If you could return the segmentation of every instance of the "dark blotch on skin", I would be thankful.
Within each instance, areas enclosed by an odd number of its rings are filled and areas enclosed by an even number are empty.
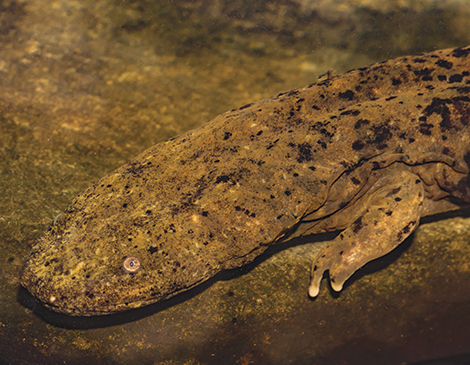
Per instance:
[[[378,150],[379,149],[383,149],[387,147],[386,143],[385,142],[391,139],[392,135],[391,131],[389,127],[385,125],[381,125],[383,126],[374,127],[373,130],[375,138],[372,142],[377,145]]]
[[[225,182],[224,183],[228,182],[230,178],[228,178],[230,177],[226,175],[222,175],[218,177],[217,178],[215,183],[217,184],[221,182]]]
[[[451,83],[458,83],[462,81],[463,77],[463,75],[461,74],[453,74],[455,75],[451,75],[448,82]]]
[[[422,78],[423,79],[425,77],[430,77],[430,74],[435,70],[433,69],[426,68],[419,70],[415,70],[414,73],[417,76]]]
[[[361,184],[360,180],[356,179],[358,178],[352,177],[351,180],[355,185],[359,185]]]
[[[154,246],[151,246],[146,250],[151,254],[158,252],[158,248]]]
[[[434,127],[432,124],[426,123],[420,123],[419,127],[420,127],[419,131],[421,134],[430,136],[432,133],[431,129]]]
[[[466,49],[459,48],[453,49],[452,56],[457,58],[464,57],[468,56],[470,53],[470,48],[464,48]]]
[[[401,231],[397,233],[397,237],[399,241],[402,241],[403,235],[406,235],[410,233],[411,232],[411,228],[414,224],[415,226],[416,221],[412,221],[408,223]]]
[[[297,162],[302,163],[302,162],[311,161],[313,160],[313,156],[312,147],[307,141],[303,143],[297,145],[299,155],[297,159]]]
[[[348,115],[357,116],[361,113],[360,112],[359,110],[347,110],[340,113],[340,116]]]
[[[363,142],[359,140],[358,140],[354,142],[353,142],[352,146],[353,150],[359,151],[360,150],[365,146]]]
[[[277,138],[274,142],[270,143],[270,144],[267,148],[267,150],[269,150],[274,147],[277,142],[280,140],[278,139]]]
[[[353,231],[355,233],[357,233],[363,228],[362,217],[361,215],[352,225]]]
[[[464,156],[464,160],[468,168],[470,169],[470,151],[468,151]]]
[[[406,234],[410,233],[411,229],[411,227],[415,225],[416,221],[412,221],[408,223],[407,226],[404,227],[402,231],[404,233],[402,234]]]
[[[439,124],[443,133],[457,127],[452,123],[451,118],[451,112],[447,104],[452,104],[452,100],[448,99],[437,98],[433,98],[432,103],[423,110],[423,114],[429,116],[434,113],[440,115],[442,119]]]
[[[247,104],[239,108],[238,110],[242,110],[247,108],[251,106],[252,105],[254,104],[252,103],[248,103],[250,104]]]
[[[387,194],[386,197],[389,197],[398,193],[401,189],[401,187],[398,187],[394,189]]]
[[[370,124],[370,121],[366,119],[362,119],[362,118],[360,119],[355,123],[354,128],[356,129],[360,129],[362,127]]]
[[[452,68],[453,64],[452,62],[444,60],[438,60],[435,64],[438,66],[449,70],[450,69]]]
[[[444,147],[442,150],[442,153],[445,155],[449,155],[447,156],[451,155],[451,151],[448,147]]]
[[[353,100],[355,96],[354,92],[351,90],[347,90],[344,92],[340,92],[338,95],[340,98],[348,100]]]

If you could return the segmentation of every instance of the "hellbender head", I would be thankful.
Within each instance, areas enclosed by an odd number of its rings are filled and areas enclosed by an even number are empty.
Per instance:
[[[79,208],[81,194],[67,211],[62,214],[48,231],[38,239],[28,257],[20,281],[39,301],[52,310],[72,315],[96,315],[112,313],[143,306],[170,296],[195,284],[199,279],[190,284],[184,274],[191,264],[187,265],[185,257],[189,254],[188,244],[179,245],[180,252],[176,252],[170,242],[171,238],[159,239],[146,226],[152,213],[149,209],[124,215],[120,212],[113,213],[113,205],[124,204],[119,196],[106,204],[107,215],[101,215],[99,207],[93,207],[98,210]],[[210,270],[201,274],[204,278]]]
[[[276,197],[282,197],[290,180],[286,182],[285,173],[275,166],[263,171],[256,163],[245,166],[232,153],[234,147],[221,149],[214,140],[226,142],[216,123],[211,123],[194,133],[190,132],[171,141],[156,145],[78,195],[67,210],[59,216],[48,231],[36,241],[26,261],[20,283],[50,309],[71,315],[96,315],[117,312],[139,307],[167,298],[203,282],[221,270],[239,266],[250,261],[266,248],[268,243],[298,220],[293,212],[309,204],[307,200],[298,203],[298,199],[289,204]],[[196,145],[206,147],[195,156]],[[284,215],[270,214],[283,208]],[[276,165],[274,160],[262,166]]]

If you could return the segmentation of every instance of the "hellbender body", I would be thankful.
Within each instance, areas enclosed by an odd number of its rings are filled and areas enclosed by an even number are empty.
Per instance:
[[[338,291],[353,272],[369,261],[385,254],[401,243],[417,226],[421,216],[457,208],[457,203],[470,203],[469,165],[470,161],[470,46],[401,58],[380,63],[356,70],[225,113],[199,128],[154,146],[78,195],[69,207],[34,245],[26,261],[21,283],[37,298],[53,310],[73,315],[99,315],[135,308],[167,298],[201,283],[222,270],[238,267],[251,261],[269,246],[284,238],[334,230],[344,230],[321,251],[313,266],[310,296],[317,296],[323,272],[329,269],[332,288]],[[122,269],[123,261],[132,256],[141,265],[139,270],[131,272]]]

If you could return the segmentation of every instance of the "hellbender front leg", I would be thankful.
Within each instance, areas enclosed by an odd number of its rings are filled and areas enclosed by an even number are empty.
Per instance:
[[[354,206],[363,204],[365,207],[364,214],[358,218],[324,248],[320,252],[312,267],[309,295],[313,297],[318,296],[320,284],[324,271],[329,270],[331,286],[335,291],[340,291],[345,281],[357,270],[367,263],[390,252],[408,237],[418,225],[422,210],[424,195],[424,188],[422,182],[417,175],[406,171],[394,171],[389,174],[382,176],[361,199],[355,202]]]

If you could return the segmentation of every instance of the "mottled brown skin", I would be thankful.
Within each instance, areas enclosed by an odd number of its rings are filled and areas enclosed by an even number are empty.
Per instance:
[[[21,282],[35,297],[53,310],[73,315],[99,315],[140,307],[169,297],[195,286],[223,270],[241,266],[251,261],[269,246],[284,238],[339,229],[343,231],[321,251],[313,266],[310,295],[317,296],[323,272],[329,270],[332,287],[338,291],[350,275],[367,262],[385,254],[401,243],[417,227],[421,216],[456,208],[455,202],[469,203],[470,122],[470,46],[401,58],[372,65],[230,111],[195,130],[154,146],[81,193],[43,236],[38,239],[26,261]],[[140,269],[134,273],[125,272],[120,266],[129,255],[140,260]]]

